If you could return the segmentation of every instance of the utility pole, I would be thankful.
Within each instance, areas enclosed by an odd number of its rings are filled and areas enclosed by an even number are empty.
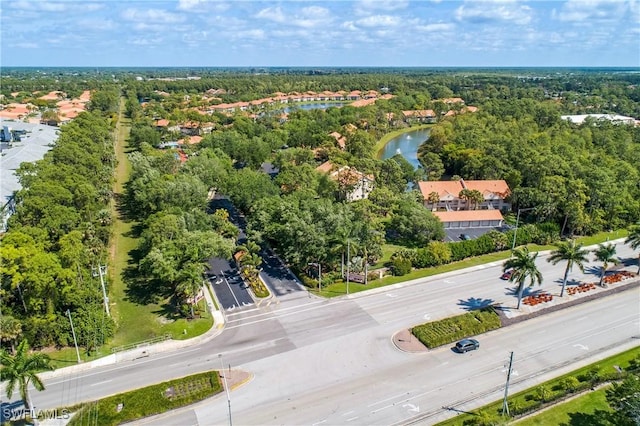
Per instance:
[[[76,336],[73,323],[72,320],[71,314],[69,309],[68,308],[66,312],[69,318],[73,338],[76,352],[77,356],[77,360],[78,364],[81,363],[81,360],[78,347]]]
[[[504,397],[503,401],[502,414],[503,416],[507,415],[508,417],[509,413],[508,400],[507,401],[508,396],[508,392],[510,379],[512,371],[513,357],[513,352],[514,351],[510,352],[510,356],[507,374]]]
[[[527,208],[521,209],[519,208],[517,213],[517,217],[515,227],[512,245],[511,251],[513,256],[513,253],[515,249],[516,243],[516,239],[519,221],[520,215],[521,212],[530,211],[536,209],[534,208]]]
[[[347,296],[349,293],[349,284],[350,264],[350,241],[348,238],[348,244],[347,261],[347,265],[346,284],[346,290]]]
[[[109,317],[110,315],[109,302],[109,299],[107,295],[103,276],[106,275],[106,265],[103,266],[99,264],[97,270],[98,270],[98,274],[100,278],[101,287],[102,287],[103,298],[105,309],[106,312]],[[95,270],[93,276],[95,277],[96,275]]]
[[[224,380],[224,385],[228,402],[228,410],[229,422],[229,426],[232,426],[231,405],[229,390],[226,376],[224,373],[224,368],[222,359],[222,355],[221,352],[218,356],[220,360],[221,369],[220,372]]]

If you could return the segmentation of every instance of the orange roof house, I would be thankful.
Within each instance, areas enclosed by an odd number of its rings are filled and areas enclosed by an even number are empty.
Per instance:
[[[498,227],[502,225],[503,217],[499,210],[462,210],[460,211],[438,211],[433,213],[443,224],[446,229],[457,228],[477,228]]]
[[[505,180],[472,180],[466,181],[462,178],[458,181],[437,181],[419,182],[418,185],[424,199],[425,207],[435,211],[443,210],[447,211],[470,210],[473,206],[475,210],[480,210],[493,209],[500,210],[510,208],[510,204],[505,201],[510,194],[510,190]],[[460,197],[461,193],[465,189],[469,191],[476,190],[482,194],[483,201],[475,204],[470,201]]]
[[[333,132],[329,134],[335,139],[339,147],[343,150],[345,149],[346,145],[346,137],[342,135],[338,132]]]

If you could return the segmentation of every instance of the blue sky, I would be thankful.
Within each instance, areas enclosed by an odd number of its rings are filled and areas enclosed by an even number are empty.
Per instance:
[[[299,1],[187,0],[162,1],[88,0],[1,0],[1,65],[7,66],[425,66],[640,66],[640,0],[567,0],[545,1],[504,0],[425,0]]]

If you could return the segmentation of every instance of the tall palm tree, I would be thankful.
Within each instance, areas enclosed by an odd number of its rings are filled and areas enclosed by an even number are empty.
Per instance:
[[[563,297],[567,281],[568,275],[574,265],[575,265],[584,273],[584,263],[588,261],[587,256],[590,251],[583,249],[582,244],[578,243],[573,239],[566,242],[561,242],[557,245],[557,249],[551,252],[551,254],[547,261],[555,265],[561,261],[566,261],[567,263],[564,275],[560,297]]]
[[[513,272],[508,282],[514,282],[518,285],[516,290],[518,299],[517,309],[520,309],[521,301],[526,281],[529,277],[529,287],[530,287],[536,284],[540,285],[543,279],[541,273],[538,269],[535,263],[538,253],[530,253],[527,247],[517,249],[513,252],[513,256],[504,263],[503,268],[503,272],[513,268]]]
[[[636,250],[640,249],[640,222],[639,222],[631,228],[628,236],[625,241],[625,244],[629,244],[632,249]],[[640,251],[638,254],[638,274],[640,274]]]
[[[612,243],[608,244],[599,244],[597,249],[593,250],[593,252],[597,261],[603,262],[603,265],[601,269],[600,280],[599,285],[603,287],[603,282],[606,271],[608,269],[609,263],[616,264],[620,261],[615,257],[616,251],[616,246]]]
[[[15,355],[12,355],[5,350],[0,351],[0,364],[2,368],[0,371],[0,382],[7,382],[6,389],[7,398],[11,398],[17,385],[26,409],[29,410],[33,408],[28,387],[31,382],[36,390],[41,391],[45,389],[43,382],[36,373],[43,370],[52,370],[49,357],[46,354],[40,353],[29,354],[29,345],[26,339],[23,339],[17,347]],[[33,420],[37,425],[37,419]]]

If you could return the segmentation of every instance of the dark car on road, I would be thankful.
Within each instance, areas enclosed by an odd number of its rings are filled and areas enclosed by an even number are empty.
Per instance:
[[[501,275],[501,279],[505,280],[509,280],[514,272],[513,269],[511,269],[506,271]]]
[[[466,241],[466,240],[470,240],[473,238],[470,235],[466,234],[462,233],[464,234],[460,234],[459,237],[460,239]]]
[[[464,339],[456,343],[455,347],[456,351],[460,353],[464,353],[469,351],[478,349],[480,345],[478,341],[474,339]]]

